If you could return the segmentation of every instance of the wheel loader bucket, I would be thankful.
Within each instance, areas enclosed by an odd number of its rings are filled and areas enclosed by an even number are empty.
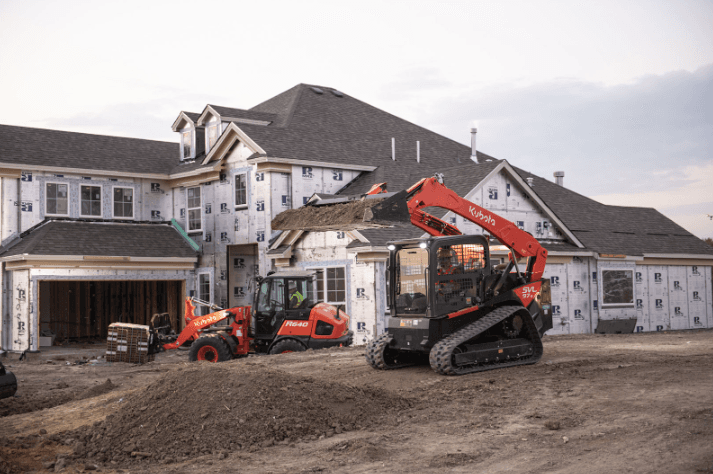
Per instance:
[[[12,372],[7,371],[0,361],[0,399],[6,398],[14,396],[17,390],[17,380],[15,376]]]
[[[273,219],[271,226],[273,230],[297,230],[321,232],[328,231],[344,231],[364,229],[390,227],[397,224],[410,222],[410,216],[406,199],[407,191],[401,191],[396,193],[388,193],[372,195],[348,196],[341,196],[313,201],[300,208],[288,210],[279,214]]]

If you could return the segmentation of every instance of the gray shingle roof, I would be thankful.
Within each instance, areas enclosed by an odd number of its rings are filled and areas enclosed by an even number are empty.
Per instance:
[[[197,254],[173,227],[164,223],[116,223],[61,220],[57,221],[53,220],[40,224],[26,233],[20,242],[14,245],[0,255],[0,258],[19,254],[42,255],[79,255],[102,256],[157,257],[197,257]]]
[[[179,163],[180,156],[178,143],[99,135],[4,125],[0,125],[0,163],[7,163],[31,166],[51,166],[93,170],[164,174]]]
[[[268,156],[327,162],[378,166],[391,159],[392,137],[396,139],[396,159],[401,166],[416,162],[416,141],[420,142],[421,163],[439,163],[443,166],[453,166],[470,158],[470,148],[356,99],[346,94],[339,98],[331,92],[332,88],[318,86],[323,90],[324,94],[316,94],[311,89],[311,85],[301,84],[252,108],[252,111],[277,114],[275,123],[267,127],[240,125],[242,129],[266,151]]]

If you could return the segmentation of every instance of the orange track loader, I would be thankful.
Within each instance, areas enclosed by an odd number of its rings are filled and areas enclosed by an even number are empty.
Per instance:
[[[441,374],[456,375],[504,367],[537,363],[543,352],[541,337],[552,325],[548,280],[542,278],[548,253],[534,237],[511,222],[461,197],[443,184],[442,175],[421,180],[405,191],[385,194],[386,183],[377,184],[361,199],[364,203],[375,202],[363,210],[363,218],[350,224],[351,229],[378,227],[407,221],[430,234],[428,238],[388,242],[387,247],[390,252],[386,277],[389,316],[386,331],[367,345],[365,358],[374,368],[391,369],[413,364],[427,355],[432,369]],[[510,251],[507,264],[494,264],[490,257],[491,241],[485,235],[465,235],[456,227],[424,211],[428,207],[438,207],[449,210],[478,225]],[[356,198],[336,196],[311,205],[338,206],[343,204],[355,207]],[[303,209],[299,215],[303,230],[325,230],[325,222],[315,222],[314,229],[304,225],[310,211]]]

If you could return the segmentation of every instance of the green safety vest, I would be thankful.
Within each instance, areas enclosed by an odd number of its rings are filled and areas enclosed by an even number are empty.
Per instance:
[[[297,297],[297,303],[300,304],[301,304],[304,299],[304,298],[299,291],[294,291],[296,292],[292,294],[290,298],[290,300],[291,302],[293,298]]]

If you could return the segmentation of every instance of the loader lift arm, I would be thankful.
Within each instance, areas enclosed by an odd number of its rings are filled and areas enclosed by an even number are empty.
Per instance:
[[[528,257],[528,262],[525,274],[525,281],[530,282],[537,281],[542,278],[548,253],[532,235],[520,229],[513,223],[472,202],[460,197],[457,193],[444,185],[441,176],[437,174],[436,176],[422,179],[407,190],[405,196],[412,224],[434,236],[462,235],[461,231],[456,227],[424,211],[428,207],[439,207],[453,212],[483,228],[500,242],[511,250],[511,261],[516,267],[518,258]],[[395,195],[392,199],[401,197]]]

